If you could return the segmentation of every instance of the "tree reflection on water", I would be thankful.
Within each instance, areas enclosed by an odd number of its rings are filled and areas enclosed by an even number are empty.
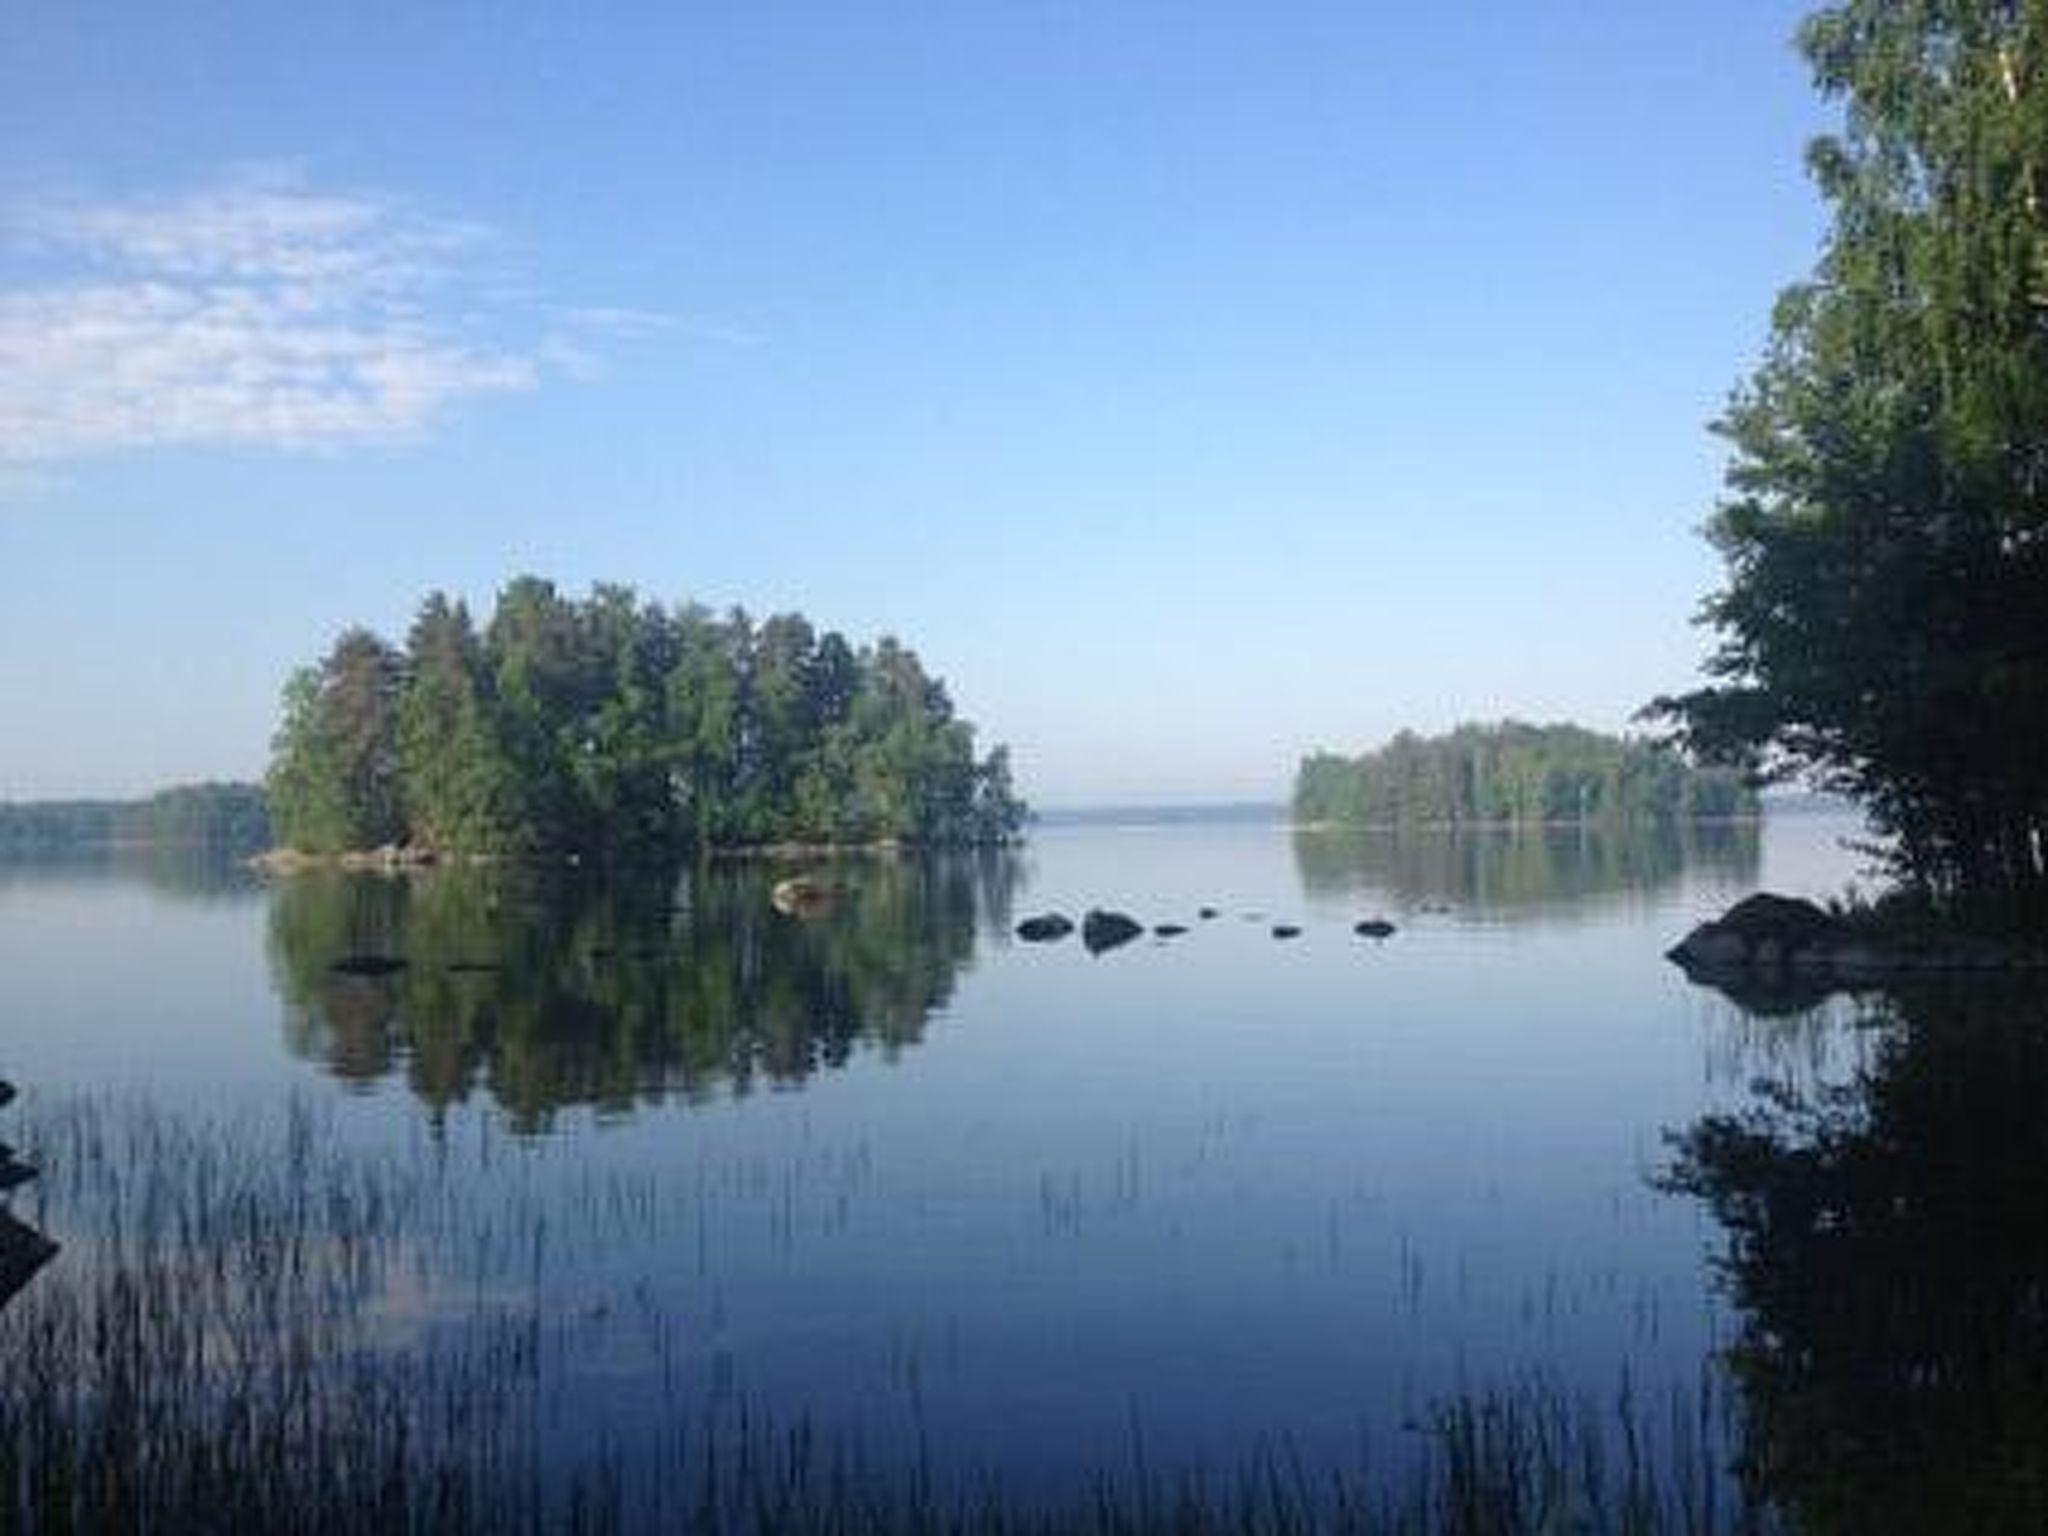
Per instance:
[[[1743,1108],[1704,1117],[1676,1136],[1667,1186],[1700,1198],[1726,1232],[1718,1267],[1742,1323],[1728,1360],[1744,1404],[1744,1477],[1804,1529],[1820,1532],[2036,1532],[2048,1529],[2048,1112],[2048,988],[1979,979],[1915,987],[1853,1004],[1849,1026],[1866,1034],[1855,1069],[1832,1085],[1781,1072],[1757,1079]]]
[[[1707,870],[1735,884],[1754,884],[1759,866],[1760,832],[1756,821],[1420,830],[1296,830],[1293,840],[1296,865],[1305,890],[1313,893],[1378,892],[1405,909],[1442,904],[1502,917],[1568,914],[1582,918],[1595,915],[1601,897],[1631,898],[1677,880],[1689,870]]]
[[[1017,872],[1010,858],[991,856],[867,861],[843,869],[846,896],[820,917],[801,920],[776,913],[768,898],[775,874],[754,863],[600,877],[531,868],[448,868],[400,877],[318,872],[280,883],[269,911],[269,944],[291,1048],[345,1079],[368,1083],[402,1071],[416,1095],[437,1108],[486,1090],[523,1130],[544,1130],[555,1110],[577,1104],[615,1111],[671,1095],[699,1098],[800,1081],[870,1045],[888,1054],[915,1043],[973,958],[978,921],[1005,922]],[[338,973],[335,962],[364,954],[406,961],[386,976]]]

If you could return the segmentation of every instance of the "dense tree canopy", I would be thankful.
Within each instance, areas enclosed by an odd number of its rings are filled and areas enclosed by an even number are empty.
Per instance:
[[[1846,106],[1845,130],[1812,146],[1810,166],[1833,218],[1815,274],[1780,298],[1769,354],[1718,426],[1732,446],[1727,495],[1709,527],[1728,574],[1704,612],[1721,636],[1706,688],[1654,704],[1694,746],[1775,773],[1804,773],[1861,798],[1898,841],[1899,871],[1937,896],[2018,913],[2048,911],[2048,904],[2048,530],[2048,0],[1848,0],[1815,13],[1800,35],[1820,88]]]
[[[1294,792],[1294,812],[1299,821],[1366,826],[1434,826],[1673,820],[1755,814],[1755,801],[1734,772],[1693,768],[1673,751],[1645,741],[1609,736],[1570,725],[1539,726],[1507,721],[1496,725],[1468,724],[1435,739],[1402,732],[1381,748],[1354,758],[1328,753],[1312,754],[1299,765]]]
[[[436,592],[422,604],[402,651],[360,628],[344,632],[322,663],[292,677],[268,782],[279,843],[313,853],[403,843],[444,852],[530,853],[572,851],[611,857],[782,841],[856,843],[890,839],[925,845],[1003,842],[1022,824],[1004,748],[976,758],[972,729],[911,651],[889,637],[861,649],[793,614],[755,622],[739,609],[720,619],[696,605],[666,610],[619,586],[599,586],[581,602],[563,597],[546,581],[522,576],[505,589],[480,633],[463,604]]]

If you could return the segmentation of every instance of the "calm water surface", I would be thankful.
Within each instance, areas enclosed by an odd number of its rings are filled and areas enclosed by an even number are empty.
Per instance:
[[[9,1125],[50,1167],[12,1206],[66,1246],[25,1295],[77,1285],[106,1237],[90,1184],[65,1177],[67,1114],[197,1121],[267,1146],[293,1117],[326,1148],[429,1173],[441,1200],[350,1305],[363,1308],[377,1349],[433,1352],[486,1316],[532,1323],[550,1456],[608,1446],[629,1464],[680,1419],[803,1420],[875,1456],[1056,1491],[1132,1454],[1159,1465],[1231,1463],[1262,1436],[1314,1457],[1398,1456],[1430,1402],[1532,1375],[1591,1398],[1691,1383],[1745,1326],[1710,1261],[1727,1243],[1707,1201],[1659,1189],[1674,1133],[1748,1101],[1756,1075],[1840,1082],[1866,1061],[1870,1036],[1827,1013],[1761,1019],[1687,983],[1660,951],[1747,889],[1836,894],[1858,873],[1840,820],[1795,818],[1669,837],[1341,837],[1246,824],[1048,828],[1014,858],[845,865],[846,902],[812,922],[773,913],[763,870],[731,865],[669,883],[496,872],[255,880],[192,867],[0,869],[0,1071],[24,1088]],[[1077,941],[1031,946],[1009,937],[1018,917],[1100,904],[1191,930],[1091,957]],[[391,976],[341,975],[334,962],[365,953],[406,959]],[[1353,936],[1354,921],[1384,914],[1400,931],[1382,944]]]

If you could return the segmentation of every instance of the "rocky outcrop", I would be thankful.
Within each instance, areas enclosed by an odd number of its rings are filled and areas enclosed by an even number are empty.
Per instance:
[[[1145,931],[1143,925],[1127,915],[1119,912],[1099,909],[1092,909],[1085,914],[1082,927],[1083,943],[1091,954],[1098,954],[1131,942]]]
[[[1017,937],[1027,942],[1039,943],[1054,942],[1064,938],[1073,931],[1074,923],[1061,913],[1048,913],[1027,918],[1018,924],[1015,930]]]
[[[1285,940],[1298,937],[1302,931],[1299,926],[1290,924],[1275,924],[1271,930],[1271,936],[1277,940]]]
[[[1353,930],[1358,936],[1381,940],[1390,937],[1397,931],[1393,923],[1381,918],[1372,918],[1363,920],[1355,924]]]
[[[1188,932],[1188,928],[1184,924],[1170,923],[1162,923],[1154,926],[1153,932],[1156,937],[1163,938],[1171,938],[1180,936]]]
[[[1743,899],[1717,919],[1698,925],[1666,955],[1695,979],[1715,981],[1796,973],[1841,983],[1879,980],[1905,973],[2015,970],[2048,967],[2048,949],[2035,944],[1948,933],[1888,931],[1872,921],[1845,918],[1804,899],[1761,892]]]

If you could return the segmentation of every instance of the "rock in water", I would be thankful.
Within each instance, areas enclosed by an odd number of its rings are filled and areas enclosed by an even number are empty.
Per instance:
[[[1212,906],[1202,906],[1198,912],[1198,918],[1204,921],[1215,920],[1220,914],[1219,909]]]
[[[1019,938],[1027,942],[1040,943],[1060,940],[1072,932],[1074,926],[1070,919],[1060,913],[1048,913],[1025,919],[1017,925],[1015,932]]]
[[[778,881],[771,889],[770,900],[775,910],[783,915],[804,918],[819,916],[831,911],[843,893],[841,887],[810,877],[798,876]]]
[[[1391,936],[1397,931],[1394,924],[1382,918],[1373,918],[1360,921],[1354,925],[1354,933],[1360,936],[1381,940]]]
[[[1161,938],[1171,938],[1185,934],[1188,930],[1185,925],[1170,923],[1154,925],[1153,931],[1154,935]]]
[[[1302,931],[1299,926],[1287,924],[1277,924],[1271,929],[1272,937],[1277,940],[1291,939],[1299,936]]]
[[[1771,969],[1808,958],[1822,959],[1833,943],[1845,936],[1843,923],[1810,901],[1761,892],[1740,900],[1718,919],[1698,925],[1666,955],[1689,972],[1713,975],[1756,968]]]
[[[1092,909],[1085,914],[1082,927],[1083,943],[1091,954],[1098,954],[1130,942],[1144,932],[1143,926],[1128,915],[1119,912]]]

